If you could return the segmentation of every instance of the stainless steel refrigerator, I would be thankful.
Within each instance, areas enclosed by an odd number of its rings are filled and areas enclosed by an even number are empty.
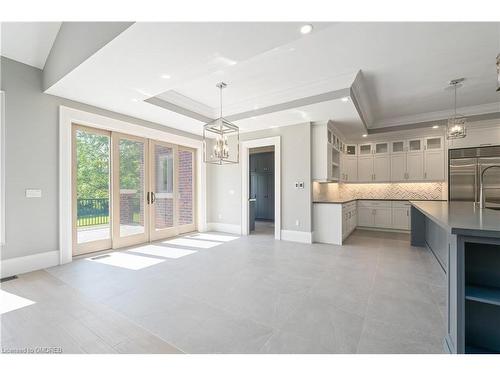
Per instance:
[[[485,168],[494,165],[500,166],[500,146],[487,147],[456,149],[449,150],[449,201],[466,201],[479,203],[480,195],[480,177]],[[485,207],[496,209],[500,209],[500,168],[490,168],[484,173],[483,182],[483,191],[485,198]]]

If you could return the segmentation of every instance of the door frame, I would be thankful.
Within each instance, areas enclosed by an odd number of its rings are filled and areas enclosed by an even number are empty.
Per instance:
[[[72,217],[73,210],[72,193],[73,186],[72,179],[72,126],[76,124],[109,131],[113,131],[161,141],[191,148],[196,150],[196,190],[195,194],[196,200],[196,212],[197,228],[199,232],[207,231],[206,210],[206,165],[202,163],[203,147],[203,141],[194,135],[192,137],[181,135],[180,131],[166,127],[162,130],[163,126],[138,119],[133,123],[64,106],[59,106],[59,264],[67,263],[72,261],[72,228],[73,224]]]
[[[275,200],[274,204],[275,216],[274,214],[275,226],[275,239],[280,240],[281,238],[281,136],[276,136],[272,137],[250,140],[241,142],[241,148],[240,152],[242,165],[241,170],[242,185],[241,204],[241,210],[242,214],[241,221],[241,229],[242,235],[246,235],[250,234],[249,223],[249,149],[252,148],[267,146],[274,146],[274,196]]]

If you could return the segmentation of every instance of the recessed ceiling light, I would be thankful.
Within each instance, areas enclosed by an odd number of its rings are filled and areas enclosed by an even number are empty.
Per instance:
[[[342,100],[340,101],[344,102],[348,102],[349,101],[349,97],[344,97],[340,99]]]
[[[366,138],[367,136],[367,134],[363,134],[362,137]]]
[[[172,77],[168,74],[163,74],[162,73],[161,78],[165,79],[169,79]]]
[[[433,129],[437,129],[440,127],[437,125],[432,126]]]
[[[305,24],[307,25],[303,25],[300,29],[300,32],[303,34],[308,34],[313,30],[313,26],[310,24]]]

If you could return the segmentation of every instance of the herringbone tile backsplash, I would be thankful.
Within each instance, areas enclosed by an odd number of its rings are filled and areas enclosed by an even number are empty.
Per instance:
[[[423,183],[394,183],[356,184],[316,183],[313,184],[313,200],[359,199],[424,199],[433,200],[446,199],[446,184],[441,182]]]

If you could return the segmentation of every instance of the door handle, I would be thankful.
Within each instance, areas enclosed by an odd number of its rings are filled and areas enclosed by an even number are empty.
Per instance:
[[[151,192],[151,204],[153,204],[156,200],[154,192]]]
[[[147,204],[150,204],[150,192],[147,192]]]

